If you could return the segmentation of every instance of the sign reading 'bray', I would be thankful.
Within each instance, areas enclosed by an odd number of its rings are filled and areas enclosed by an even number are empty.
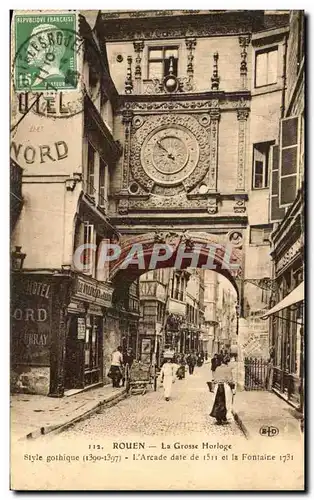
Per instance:
[[[112,303],[112,297],[113,289],[109,288],[107,284],[95,283],[87,278],[77,277],[76,279],[74,291],[74,296],[80,299],[97,304],[104,307],[111,307]]]

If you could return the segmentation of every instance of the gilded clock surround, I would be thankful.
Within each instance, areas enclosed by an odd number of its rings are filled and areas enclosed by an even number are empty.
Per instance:
[[[189,192],[205,177],[210,165],[210,147],[208,133],[195,117],[182,114],[165,114],[146,117],[142,116],[140,121],[135,117],[135,127],[132,127],[132,132],[130,162],[130,167],[133,178],[146,192],[169,196],[173,190],[173,186],[176,186],[176,193],[182,191]]]
[[[193,172],[197,164],[199,157],[199,149],[196,137],[185,127],[177,124],[168,127],[162,126],[152,131],[146,138],[142,146],[141,155],[141,163],[147,175],[153,179],[157,184],[165,186],[180,184]]]

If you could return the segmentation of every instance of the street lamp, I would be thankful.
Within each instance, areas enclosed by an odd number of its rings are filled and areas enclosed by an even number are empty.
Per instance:
[[[14,251],[11,252],[11,269],[14,270],[21,270],[23,266],[24,260],[25,260],[26,254],[21,252],[21,246],[16,246]]]

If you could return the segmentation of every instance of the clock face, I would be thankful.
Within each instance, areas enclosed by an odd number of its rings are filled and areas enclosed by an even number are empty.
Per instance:
[[[181,183],[184,179],[190,175],[196,166],[198,161],[199,153],[198,145],[195,137],[187,128],[177,125],[169,127],[160,127],[156,129],[148,135],[143,144],[141,156],[141,161],[144,169],[149,176],[157,183],[163,185],[172,185]]]

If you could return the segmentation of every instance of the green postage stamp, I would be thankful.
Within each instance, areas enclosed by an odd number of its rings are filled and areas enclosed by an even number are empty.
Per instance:
[[[15,53],[13,57],[14,84],[16,91],[25,92],[68,90],[77,90],[79,81],[78,56],[81,45],[81,39],[77,31],[77,13],[40,13],[33,14],[16,15],[14,19],[15,41]]]

